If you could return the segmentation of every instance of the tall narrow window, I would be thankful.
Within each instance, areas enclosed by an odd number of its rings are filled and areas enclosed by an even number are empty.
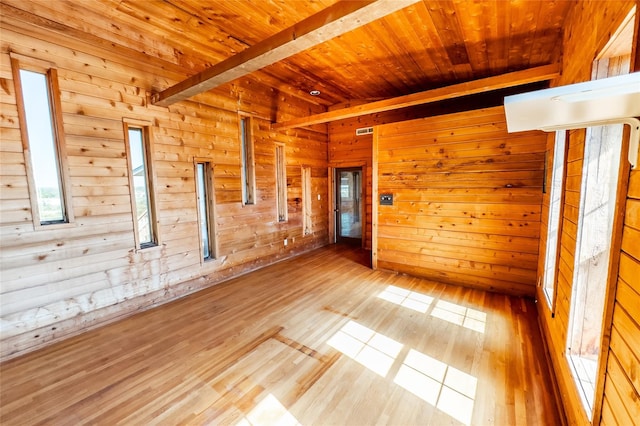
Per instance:
[[[246,205],[255,203],[255,170],[254,145],[252,131],[252,122],[251,117],[241,116],[240,121],[241,149],[242,182],[243,202]]]
[[[67,194],[65,157],[63,151],[64,141],[63,131],[57,117],[59,113],[59,97],[57,85],[57,74],[55,69],[46,69],[39,67],[23,68],[17,59],[12,58],[18,107],[21,118],[21,128],[27,164],[27,171],[32,199],[32,211],[34,222],[37,226],[57,224],[70,222],[69,199]]]
[[[561,226],[562,197],[563,191],[566,136],[566,131],[556,131],[553,159],[553,166],[550,193],[550,200],[546,249],[544,273],[543,283],[545,295],[550,307],[552,307],[555,295],[555,287],[557,264],[557,260],[559,252],[559,238]]]
[[[308,235],[312,233],[312,202],[311,179],[311,168],[307,166],[302,166],[302,204],[303,208],[302,210],[303,218],[302,216],[303,228],[303,235]]]
[[[609,265],[622,141],[622,125],[587,128],[581,189],[573,284],[567,341],[567,352],[575,379],[588,412],[592,412],[594,400],[598,365],[601,349],[601,338],[605,298],[608,282]]]
[[[604,396],[606,366],[614,299],[611,294],[615,289],[615,280],[618,270],[618,247],[614,248],[614,242],[619,241],[618,212],[624,208],[617,200],[621,170],[621,154],[623,143],[623,125],[609,125],[587,128],[586,132],[574,260],[574,271],[566,346],[566,354],[573,378],[590,421],[598,422]],[[592,80],[630,73],[636,8],[633,7],[623,22],[597,57],[592,66]]]
[[[286,173],[285,150],[285,145],[276,145],[275,155],[276,171],[276,194],[277,216],[279,222],[286,222],[288,218],[287,213],[287,190]]]
[[[145,248],[157,245],[157,238],[154,202],[154,195],[151,176],[150,157],[150,151],[148,145],[148,129],[145,127],[139,127],[127,126],[128,148],[133,196],[133,202],[134,224],[136,231],[136,245],[140,248]]]
[[[211,182],[212,170],[210,162],[196,162],[196,183],[197,195],[198,213],[200,228],[200,234],[202,257],[205,261],[217,258],[216,257],[215,232],[214,231],[215,225],[213,212],[214,208],[214,202]]]

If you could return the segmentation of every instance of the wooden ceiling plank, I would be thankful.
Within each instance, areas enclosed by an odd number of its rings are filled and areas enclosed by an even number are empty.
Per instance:
[[[333,84],[331,84],[318,75],[314,74],[314,69],[310,66],[303,66],[285,60],[272,65],[261,70],[259,74],[270,73],[286,81],[292,81],[296,82],[298,90],[306,95],[310,102],[319,103],[329,106],[341,102],[347,101],[350,97],[348,93],[339,89]],[[312,90],[319,90],[323,96],[312,96],[308,94]]]
[[[468,2],[461,0],[456,0],[455,5],[456,15],[461,25],[462,35],[466,45],[473,73],[476,78],[487,75],[490,69],[487,48],[487,43],[483,35],[483,24],[488,18],[483,15],[483,3]]]
[[[380,18],[419,1],[417,0],[367,0],[362,2],[343,1],[331,6],[291,27],[270,37],[238,54],[231,57],[159,93],[153,95],[152,102],[160,106],[166,106],[228,82],[274,63]]]
[[[423,86],[425,81],[431,80],[432,72],[433,68],[431,56],[428,51],[430,47],[423,42],[422,34],[425,32],[421,27],[415,27],[409,17],[414,17],[414,21],[421,11],[416,7],[414,13],[410,14],[404,13],[398,14],[393,16],[397,30],[398,36],[398,41],[404,45],[407,52],[406,54],[412,61],[415,71],[413,76],[412,87],[418,87]],[[411,46],[421,46],[422,48],[414,52]],[[424,91],[428,87],[423,87]],[[426,38],[428,34],[423,35]]]
[[[387,49],[391,52],[391,56],[397,58],[394,69],[396,76],[394,80],[401,84],[400,89],[401,92],[414,91],[424,80],[423,75],[415,75],[420,69],[411,51],[412,42],[400,18],[400,13],[397,17],[393,15],[393,22],[385,22],[392,20],[388,18],[379,22],[386,32],[390,34],[396,33],[394,37],[381,40]]]
[[[147,75],[163,75],[163,79],[154,78],[149,80],[138,79],[136,84],[151,91],[155,87],[162,87],[185,79],[184,69],[180,66],[156,57],[145,55],[132,48],[113,43],[77,29],[58,23],[34,13],[16,8],[3,1],[0,5],[0,18],[4,30],[31,36],[37,39],[60,45],[56,49],[63,48],[72,49],[78,53],[73,55],[77,60],[87,64],[93,64],[92,60],[99,61],[98,67],[104,66],[104,60],[109,61],[109,71],[115,80],[124,83],[130,83],[132,77],[129,71],[120,68],[129,67],[136,69],[156,70]],[[256,82],[278,90],[283,93],[303,100],[309,103],[326,106],[330,104],[319,99],[310,97],[307,92],[303,92],[279,79],[260,71],[251,76],[246,76]],[[35,54],[36,45],[27,45],[21,51],[25,54]],[[205,103],[211,103],[216,98],[203,95],[198,98]],[[43,47],[43,51],[51,50]],[[57,64],[62,67],[62,62]]]
[[[454,77],[453,73],[450,68],[447,54],[441,41],[436,28],[428,9],[424,3],[416,7],[416,13],[412,14],[405,14],[411,28],[415,33],[421,44],[420,44],[428,60],[423,67],[428,67],[426,71],[426,79],[432,83],[440,81],[452,81]]]
[[[304,126],[349,118],[407,107],[496,90],[531,83],[550,80],[559,76],[559,68],[557,64],[542,66],[458,84],[384,100],[378,101],[343,109],[331,111],[310,116],[272,124],[272,129],[284,129]]]
[[[452,66],[470,63],[468,53],[460,24],[456,14],[455,7],[451,0],[441,1],[428,3],[429,12],[434,23],[438,31],[440,39],[448,56],[449,61]]]
[[[532,48],[535,38],[539,13],[542,2],[521,2],[523,3],[513,4],[511,10],[511,21],[518,24],[510,24],[509,30],[508,55],[508,67],[511,69],[518,64],[524,62],[528,66],[532,66],[537,65],[531,61]]]
[[[351,99],[365,97],[361,89],[367,87],[367,82],[382,78],[382,85],[388,87],[388,81],[384,79],[379,71],[380,59],[386,52],[379,45],[380,34],[372,34],[371,27],[378,25],[378,21],[310,49],[292,58],[292,62],[297,62],[306,67],[313,70],[323,84],[333,86],[335,92],[348,94],[340,102],[344,102]],[[321,89],[323,98],[325,91]],[[346,50],[344,46],[350,46]],[[340,52],[339,56],[334,52]]]
[[[502,49],[500,48],[501,40],[506,36],[501,33],[503,26],[499,26],[499,20],[502,12],[498,9],[502,7],[502,2],[482,2],[484,28],[483,29],[483,39],[486,44],[489,69],[495,72],[498,71],[499,62],[502,54]]]

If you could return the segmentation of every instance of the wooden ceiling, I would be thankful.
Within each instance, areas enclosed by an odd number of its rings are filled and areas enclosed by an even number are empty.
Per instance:
[[[329,106],[353,100],[371,100],[388,98],[557,62],[560,55],[563,22],[573,2],[565,1],[505,1],[457,0],[423,1],[257,71],[252,77],[272,87]],[[2,0],[16,8],[34,12],[51,20],[107,40],[116,45],[135,50],[182,67],[186,78],[242,51],[335,3],[335,0],[99,0],[40,2],[29,3],[22,0]],[[321,96],[313,99],[308,93],[312,89],[321,90]],[[84,19],[68,19],[69,15]]]

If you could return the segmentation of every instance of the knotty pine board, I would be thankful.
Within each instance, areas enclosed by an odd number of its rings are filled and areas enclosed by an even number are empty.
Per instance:
[[[336,168],[357,166],[355,167],[362,167],[363,173],[363,179],[362,183],[364,190],[364,212],[365,216],[363,222],[364,242],[365,248],[371,249],[372,233],[372,198],[371,187],[372,165],[372,134],[356,136],[355,132],[357,128],[364,127],[358,119],[353,119],[329,124],[329,139],[328,150],[329,162],[331,166]]]
[[[620,267],[615,302],[602,409],[602,419],[594,419],[594,424],[629,424],[629,407],[637,407],[640,390],[635,371],[640,360],[640,348],[626,343],[636,341],[640,335],[640,324],[636,313],[630,323],[622,313],[636,310],[634,303],[640,290],[640,283],[637,279],[637,272],[630,280],[628,272],[640,268],[640,254],[637,249],[640,245],[640,234],[637,223],[637,211],[628,208],[640,199],[640,180],[638,171],[632,171],[628,183],[627,208],[621,246],[612,249],[620,251]],[[584,145],[584,130],[570,132],[567,164],[567,179],[557,287],[556,307],[553,317],[546,303],[538,303],[539,319],[557,381],[565,413],[570,424],[587,424],[588,420],[578,394],[565,357],[565,351],[571,299],[573,274]],[[627,15],[630,9],[635,5],[637,14],[640,3],[636,1],[622,1],[610,2],[586,1],[577,3],[566,19],[564,38],[563,72],[555,86],[586,81],[591,78],[592,62]],[[537,293],[538,300],[544,302],[544,295],[540,287]],[[541,256],[541,268],[545,259]],[[632,422],[639,418],[631,416]],[[547,202],[543,209],[548,210]]]
[[[140,60],[119,60],[116,54],[103,58],[104,50],[78,38],[54,32],[42,25],[31,32],[20,18],[11,22],[3,16],[1,49],[2,103],[0,161],[0,217],[2,292],[0,296],[2,356],[13,356],[117,318],[327,243],[327,126],[273,132],[268,119],[276,114],[299,116],[324,109],[281,93],[247,78],[165,109],[147,105],[147,95],[156,88],[170,85],[181,68],[167,64],[168,73],[158,72],[162,60],[154,59],[151,68],[136,67]],[[58,68],[72,201],[75,223],[63,229],[33,229],[8,50],[53,62]],[[123,124],[123,117],[149,121],[154,144],[153,163],[156,179],[160,247],[135,252]],[[274,143],[285,143],[287,166],[293,170],[304,164],[312,168],[312,235],[302,236],[301,213],[296,207],[300,181],[292,179],[288,194],[289,222],[277,223],[275,205]],[[214,164],[213,181],[215,195],[219,258],[202,264],[200,257],[193,158],[208,159]],[[253,115],[256,154],[257,202],[253,207],[241,205],[240,154],[238,128],[238,109]]]
[[[394,206],[378,206],[378,241],[377,248],[379,267],[509,294],[535,295],[546,135],[539,131],[513,135],[506,132],[504,113],[502,106],[378,126],[378,193],[394,193]],[[496,240],[500,244],[488,246],[487,242]]]

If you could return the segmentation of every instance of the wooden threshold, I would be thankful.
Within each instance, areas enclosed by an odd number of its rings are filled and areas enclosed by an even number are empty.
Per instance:
[[[0,423],[4,425],[45,423],[50,424],[204,424],[266,423],[273,419],[310,424],[557,424],[561,421],[555,404],[533,301],[368,269],[368,252],[343,246],[329,246],[260,270],[18,358],[0,364]]]

